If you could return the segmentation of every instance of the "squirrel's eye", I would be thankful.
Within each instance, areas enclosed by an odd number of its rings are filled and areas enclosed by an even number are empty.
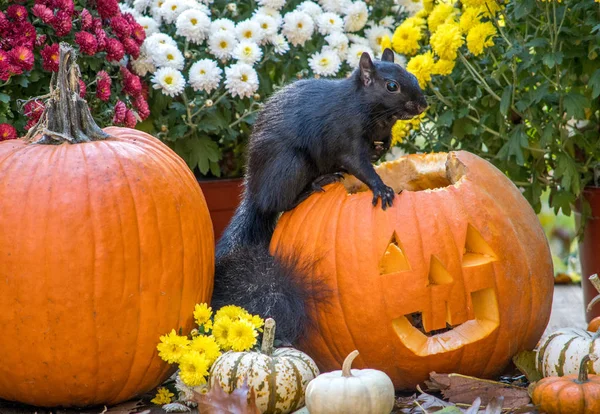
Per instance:
[[[393,81],[389,81],[386,83],[386,87],[388,91],[392,92],[396,92],[399,90],[399,86],[397,82]]]

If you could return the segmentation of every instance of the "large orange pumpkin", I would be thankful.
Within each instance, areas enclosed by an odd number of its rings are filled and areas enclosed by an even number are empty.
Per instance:
[[[194,304],[209,301],[212,291],[214,251],[212,227],[204,198],[193,175],[178,156],[158,140],[142,132],[126,128],[109,127],[103,131],[94,125],[86,105],[77,95],[77,69],[70,50],[61,46],[61,65],[47,113],[48,132],[30,136],[37,144],[15,139],[0,144],[0,398],[42,406],[79,406],[117,403],[154,388],[173,371],[158,357],[156,347],[160,336],[174,329],[191,330]]]
[[[283,255],[296,254],[303,260],[317,260],[315,272],[304,283],[325,283],[333,292],[329,301],[308,303],[315,327],[300,339],[299,347],[314,358],[322,372],[339,367],[346,355],[356,349],[361,352],[356,365],[382,370],[390,376],[397,388],[411,388],[426,379],[431,371],[456,372],[488,378],[500,373],[517,351],[533,348],[543,332],[550,315],[553,286],[553,270],[548,244],[534,211],[515,186],[498,170],[485,160],[464,151],[446,154],[411,155],[381,165],[376,170],[387,185],[402,191],[386,211],[372,205],[372,193],[354,177],[327,187],[325,192],[315,194],[295,209],[281,217],[272,240],[271,251]]]

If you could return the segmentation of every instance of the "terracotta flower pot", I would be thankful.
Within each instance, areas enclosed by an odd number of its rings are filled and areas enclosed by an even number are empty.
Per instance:
[[[596,273],[600,274],[600,187],[587,186],[584,190],[583,195],[591,205],[591,217],[589,217],[585,228],[583,240],[579,244],[580,257],[582,272],[582,283],[584,298],[584,309],[593,297],[598,296],[598,292],[593,286],[588,279],[592,274]],[[595,317],[600,316],[600,305],[596,305],[590,312],[586,312],[586,319],[588,323]],[[579,224],[581,217],[579,212],[575,212]]]
[[[199,179],[198,181],[203,192],[209,210],[213,225],[215,242],[219,240],[223,231],[231,219],[241,199],[243,178],[236,178],[232,179],[221,179],[203,180]]]

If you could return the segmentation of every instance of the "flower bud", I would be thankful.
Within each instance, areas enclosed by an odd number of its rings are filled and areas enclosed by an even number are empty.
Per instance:
[[[205,102],[204,106],[207,107],[212,107],[213,105],[213,101],[211,99],[207,99]]]

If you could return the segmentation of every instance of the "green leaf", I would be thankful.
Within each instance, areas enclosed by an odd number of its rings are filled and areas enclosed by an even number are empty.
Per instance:
[[[174,140],[182,138],[188,130],[188,125],[181,123],[182,124],[177,124],[177,125],[170,129],[169,134],[168,134],[171,140]]]
[[[442,409],[443,410],[435,411],[436,414],[462,414],[462,412],[458,407],[454,406],[447,406]]]
[[[6,103],[10,102],[11,99],[10,95],[2,93],[0,93],[0,102]]]
[[[528,139],[527,135],[523,129],[523,125],[519,125],[510,132],[508,141],[506,142],[497,154],[498,158],[506,160],[510,160],[513,156],[514,157],[518,165],[523,166],[525,162],[523,153],[522,148],[528,145]]]
[[[534,9],[536,5],[536,0],[521,0],[515,2],[514,10],[515,18],[520,19],[525,16],[531,13]]]
[[[15,81],[16,84],[21,86],[24,88],[25,88],[29,85],[29,81],[27,77],[23,76],[19,76],[21,77],[17,77]]]
[[[179,114],[184,114],[186,111],[186,107],[184,104],[174,101],[176,102],[172,102],[169,106],[169,108],[174,110],[175,111]]]
[[[453,124],[452,123],[454,119],[454,113],[452,110],[448,110],[443,113],[438,117],[438,121],[437,124],[441,126],[445,126],[448,127]]]
[[[558,51],[559,52],[551,53],[547,53],[543,56],[542,60],[544,64],[550,68],[552,68],[556,65],[560,65],[562,63],[563,59],[564,56],[562,52]]]
[[[210,162],[217,162],[220,158],[218,144],[207,136],[202,137],[188,140],[187,144],[190,154],[190,167],[193,168],[197,166],[202,174],[206,174],[211,167]]]
[[[504,90],[501,98],[500,107],[500,111],[502,115],[506,116],[509,108],[510,108],[512,95],[512,87],[513,86],[509,85],[504,88]]]
[[[591,76],[589,81],[589,85],[592,89],[592,99],[596,99],[600,94],[600,69],[597,69]]]
[[[556,155],[557,161],[557,165],[553,175],[557,178],[561,180],[561,185],[564,190],[569,191],[575,194],[579,194],[580,188],[580,177],[578,172],[577,165],[573,159],[567,153],[560,153]]]
[[[516,367],[525,375],[529,382],[534,382],[538,381],[544,377],[541,374],[536,368],[536,352],[532,351],[522,351],[513,357],[513,361]]]
[[[549,125],[544,128],[544,129],[541,136],[540,143],[540,148],[544,148],[554,142],[555,129],[553,125]]]
[[[584,109],[590,106],[589,100],[584,96],[578,93],[574,92],[570,92],[564,96],[563,101],[566,111],[567,117],[569,118],[573,117],[577,119],[585,119],[585,113]]]

